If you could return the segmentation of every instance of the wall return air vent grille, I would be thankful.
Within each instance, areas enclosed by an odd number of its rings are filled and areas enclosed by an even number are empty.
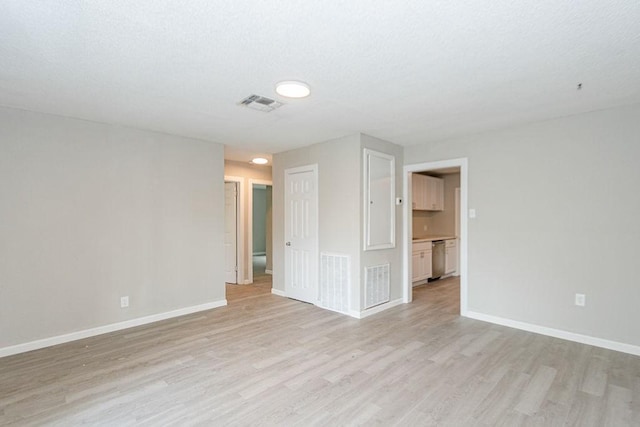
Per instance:
[[[383,265],[373,266],[365,268],[365,304],[364,308],[368,309],[377,305],[388,302],[390,298],[390,264],[385,264]]]
[[[343,313],[347,313],[349,309],[350,279],[349,275],[350,267],[350,259],[349,255],[326,253],[322,251],[320,263],[320,305],[327,309]]]
[[[253,94],[245,98],[237,104],[246,107],[256,110],[264,112],[270,112],[280,107],[284,104],[269,98]]]

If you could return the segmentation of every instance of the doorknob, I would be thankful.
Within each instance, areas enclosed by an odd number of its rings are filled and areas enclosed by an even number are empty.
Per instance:
[[[287,246],[291,246],[291,242],[286,242],[285,245]]]

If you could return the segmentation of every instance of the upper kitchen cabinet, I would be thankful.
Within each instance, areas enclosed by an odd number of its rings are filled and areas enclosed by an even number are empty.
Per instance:
[[[436,211],[440,211],[444,210],[444,179],[413,173],[412,176],[412,209],[417,210]]]
[[[426,195],[426,210],[440,211],[444,210],[444,179],[428,176],[426,176],[428,185]]]
[[[426,180],[426,176],[414,173],[412,175],[412,210],[419,210],[424,209],[424,206],[426,206],[426,189],[427,185]]]

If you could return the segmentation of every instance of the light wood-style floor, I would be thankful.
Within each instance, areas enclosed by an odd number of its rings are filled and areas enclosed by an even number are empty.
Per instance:
[[[271,294],[269,282],[253,286],[228,285],[229,306],[6,358],[0,359],[0,425],[303,425],[399,425],[414,426],[437,425],[594,425],[611,426],[640,425],[640,358],[624,354],[458,317],[458,280],[449,279],[415,288],[414,301],[360,321]]]

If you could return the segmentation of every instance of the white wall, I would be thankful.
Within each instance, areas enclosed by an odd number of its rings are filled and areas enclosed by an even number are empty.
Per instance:
[[[351,259],[351,274],[352,288],[351,309],[359,311],[360,283],[359,260],[361,248],[361,224],[360,220],[361,204],[360,188],[361,172],[360,135],[355,135],[273,155],[273,289],[284,291],[284,169],[318,163],[319,195],[319,250],[349,255]]]
[[[391,300],[402,298],[402,206],[396,206],[396,247],[392,249],[369,251],[363,251],[363,148],[368,148],[396,156],[396,195],[402,195],[402,147],[365,135],[354,135],[274,155],[273,177],[274,289],[284,291],[284,173],[285,169],[317,163],[319,179],[319,242],[320,252],[329,252],[349,255],[351,259],[351,312],[360,312],[364,305],[363,280],[365,267],[391,263]]]
[[[0,348],[201,304],[224,300],[223,201],[223,147],[218,144],[43,114],[0,108],[0,323]],[[130,296],[130,308],[120,309],[120,296]]]
[[[469,219],[469,310],[480,313],[633,345],[640,345],[640,321],[637,258],[640,235],[640,198],[638,188],[640,181],[640,105],[583,114],[454,140],[408,147],[404,151],[409,164],[463,157],[469,160],[469,207],[477,209],[477,219]],[[586,293],[586,308],[574,306],[574,293]]]
[[[395,231],[396,244],[395,248],[378,250],[361,251],[361,259],[362,289],[364,289],[364,272],[365,268],[390,263],[390,280],[391,278],[390,297],[391,301],[402,298],[403,291],[402,282],[402,249],[403,245],[402,226],[402,206],[396,204],[395,220],[396,218]],[[363,149],[366,148],[391,155],[395,156],[395,196],[398,197],[402,195],[402,179],[403,149],[402,147],[368,135],[361,134],[361,169],[363,166]],[[361,187],[360,204],[362,211],[361,220],[364,224],[364,210],[362,202],[364,191],[364,174],[361,174]],[[364,293],[361,297],[361,307],[364,307]],[[360,227],[363,234],[364,232],[363,227]],[[362,242],[364,238],[363,236],[360,241]]]

